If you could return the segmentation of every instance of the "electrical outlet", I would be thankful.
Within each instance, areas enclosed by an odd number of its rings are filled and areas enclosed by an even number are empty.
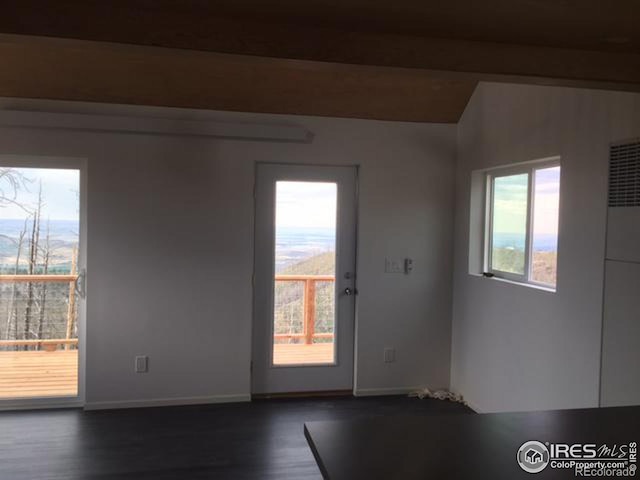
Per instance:
[[[384,362],[387,363],[391,363],[395,362],[395,348],[391,347],[385,347],[384,350]]]
[[[387,258],[385,260],[385,273],[404,273],[404,267],[403,260]]]
[[[410,274],[413,270],[413,260],[410,258],[405,258],[404,263],[404,273],[406,274]]]
[[[136,356],[135,359],[135,373],[147,373],[148,371],[148,357],[146,356]]]

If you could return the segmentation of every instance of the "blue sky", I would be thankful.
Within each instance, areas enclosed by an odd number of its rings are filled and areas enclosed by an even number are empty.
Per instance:
[[[79,216],[79,170],[52,169],[17,168],[15,170],[21,173],[29,181],[17,191],[16,201],[32,209],[36,206],[40,181],[42,185],[44,204],[42,215],[42,220],[72,220],[77,221]],[[0,206],[0,219],[25,219],[27,215],[23,209],[16,205],[3,202]],[[7,193],[13,193],[4,179],[0,189]]]

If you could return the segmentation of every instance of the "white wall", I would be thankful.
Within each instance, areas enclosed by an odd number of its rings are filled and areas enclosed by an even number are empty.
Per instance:
[[[244,399],[249,395],[253,242],[253,186],[255,162],[279,162],[360,165],[357,367],[356,386],[360,393],[389,392],[424,386],[447,387],[449,382],[453,191],[456,126],[301,117],[201,112],[128,107],[4,101],[4,105],[54,110],[271,123],[284,122],[305,126],[316,135],[312,145],[218,140],[201,138],[0,128],[0,153],[84,157],[88,159],[88,271],[86,399],[91,406],[112,406],[151,401],[182,402]],[[386,255],[415,258],[414,272],[409,276],[383,274]],[[142,354],[150,356],[150,372],[143,375],[133,373],[133,356]],[[383,347],[397,348],[397,362],[383,364]]]
[[[640,405],[640,376],[637,369],[640,364],[640,349],[637,344],[640,339],[640,281],[640,263],[616,261],[606,261],[603,330],[601,407]]]
[[[452,331],[452,389],[463,394],[476,409],[487,412],[592,407],[598,406],[602,317],[608,151],[609,142],[640,136],[640,94],[517,85],[481,84],[473,96],[459,125],[456,188],[454,299]],[[472,170],[547,157],[561,155],[562,165],[558,274],[557,292],[553,293],[468,274],[470,182]]]

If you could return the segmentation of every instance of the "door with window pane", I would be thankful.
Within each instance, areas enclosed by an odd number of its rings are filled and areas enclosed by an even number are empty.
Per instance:
[[[356,170],[352,167],[332,167],[260,164],[257,169],[256,208],[253,359],[252,393],[271,393],[340,390],[351,389],[353,376],[353,344],[355,281],[355,199]]]
[[[76,161],[57,159],[40,160],[29,157],[0,157],[0,406],[61,404],[64,399],[74,401],[80,396],[81,386],[79,382],[79,334],[83,304],[83,291],[77,291],[82,279],[83,252],[81,233],[80,198],[81,192],[80,169]]]

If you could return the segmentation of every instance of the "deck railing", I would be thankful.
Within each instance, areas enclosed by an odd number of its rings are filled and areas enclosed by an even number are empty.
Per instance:
[[[284,333],[274,334],[274,339],[304,339],[304,344],[312,344],[314,339],[323,338],[333,339],[334,334],[330,332],[326,333],[315,333],[316,309],[316,284],[319,282],[335,282],[335,277],[331,275],[275,275],[275,282],[302,282],[304,287],[303,292],[302,310],[303,312],[303,333]]]
[[[75,319],[75,285],[78,275],[0,275],[0,282],[4,283],[13,282],[20,282],[69,283],[69,302],[66,327],[66,335],[64,339],[26,339],[0,340],[0,347],[21,346],[34,346],[54,351],[58,345],[64,345],[66,350],[78,344],[77,338],[71,338]],[[330,332],[315,332],[316,312],[316,283],[321,282],[334,282],[336,277],[329,275],[276,275],[275,282],[302,282],[304,287],[302,303],[303,319],[303,333],[280,333],[274,335],[275,339],[304,339],[304,344],[312,344],[314,339],[332,339],[335,335]]]
[[[0,340],[0,347],[23,346],[34,346],[48,350],[53,350],[57,349],[58,345],[63,345],[67,350],[78,344],[78,338],[72,338],[74,325],[76,316],[75,311],[75,285],[78,278],[78,274],[57,275],[21,274],[15,275],[0,275],[0,283],[69,283],[69,298],[66,323],[66,335],[64,339],[24,339]],[[72,269],[75,271],[75,262]]]

